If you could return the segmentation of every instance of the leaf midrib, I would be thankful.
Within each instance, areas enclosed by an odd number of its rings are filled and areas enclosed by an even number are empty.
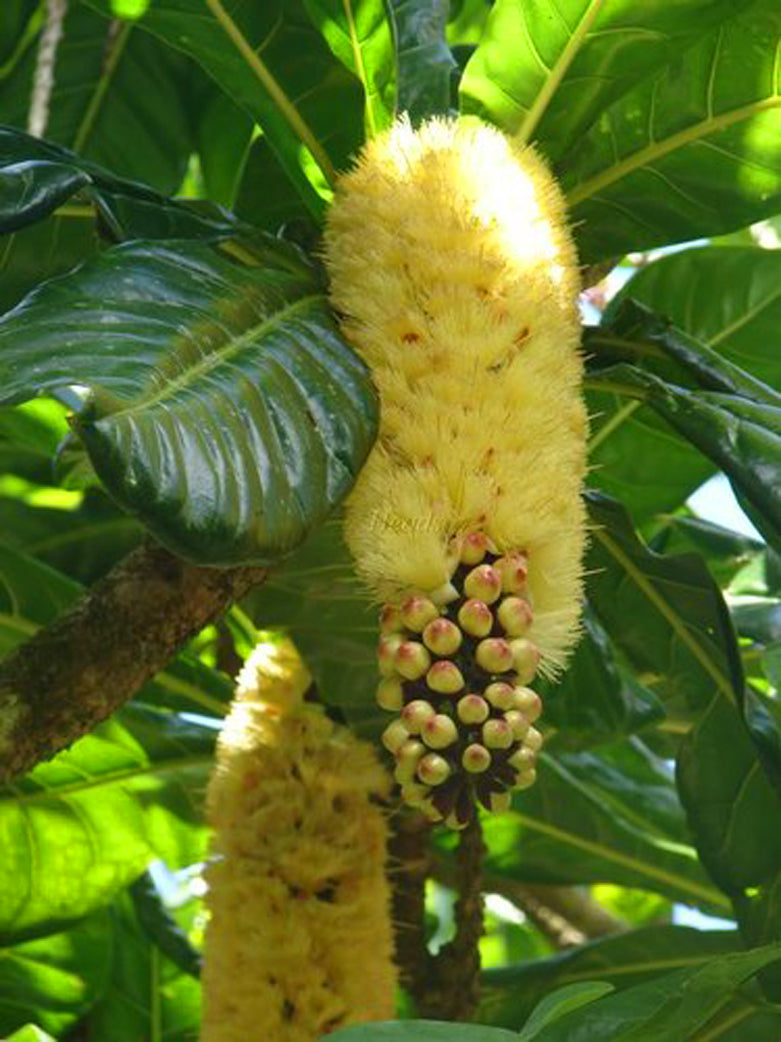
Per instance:
[[[698,896],[719,907],[731,909],[731,904],[723,893],[674,873],[656,867],[615,849],[566,831],[555,826],[513,810],[514,817],[533,831],[541,832],[566,843],[633,870],[646,877],[664,882],[674,887]]]
[[[152,763],[111,771],[97,777],[93,777],[88,780],[50,788],[44,788],[39,791],[30,793],[13,792],[6,796],[0,795],[0,813],[5,804],[22,808],[39,801],[63,799],[68,796],[135,778],[159,775],[192,767],[206,766],[213,764],[213,755],[204,753],[196,756],[182,758],[172,762]]]
[[[582,45],[602,6],[604,0],[591,0],[581,18],[577,28],[570,36],[568,41],[551,70],[538,94],[523,120],[518,135],[520,140],[526,142],[534,131]]]
[[[631,559],[603,529],[595,528],[593,534],[622,567],[628,576],[668,623],[682,642],[690,651],[705,671],[716,684],[718,689],[731,704],[735,705],[735,698],[731,683],[728,677],[712,663],[709,656],[699,643],[691,634],[676,612],[671,608],[652,583],[644,576]]]
[[[661,158],[676,150],[762,112],[781,107],[781,97],[773,96],[760,102],[752,103],[695,124],[661,141],[656,141],[589,179],[567,192],[569,207],[574,207],[586,199],[636,170],[647,166],[656,159]]]
[[[157,391],[127,404],[127,406],[107,414],[113,420],[149,409],[171,397],[184,388],[189,386],[199,378],[238,354],[249,343],[264,336],[266,332],[300,310],[317,301],[325,302],[325,296],[319,293],[305,296],[277,311],[257,325],[252,327],[220,348],[205,355],[197,362],[177,377],[168,381]]]

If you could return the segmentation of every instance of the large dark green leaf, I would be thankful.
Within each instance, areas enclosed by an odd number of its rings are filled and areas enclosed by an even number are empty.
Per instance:
[[[602,360],[628,355],[639,364],[631,366],[619,363],[591,376],[592,385],[602,379],[608,387],[620,387],[649,405],[675,429],[726,472],[755,523],[776,548],[781,545],[781,395],[706,344],[697,341],[641,305],[627,299],[612,312],[610,325],[591,328],[586,338],[589,350],[596,350]],[[696,391],[679,384],[693,382]]]
[[[548,157],[567,166],[570,153],[576,155],[582,134],[611,102],[623,95],[640,80],[684,53],[702,34],[751,0],[695,0],[683,6],[662,0],[645,0],[641,3],[616,4],[593,0],[496,0],[478,48],[467,67],[460,87],[463,111],[477,114],[506,130],[538,142]]]
[[[140,705],[129,704],[95,731],[15,783],[0,789],[0,844],[4,853],[0,866],[0,930],[19,930],[42,921],[73,918],[101,906],[157,857],[178,868],[203,858],[206,838],[199,799],[210,771],[215,730]]]
[[[202,213],[194,205],[168,199],[142,184],[120,178],[65,148],[30,136],[14,127],[0,127],[0,233],[12,232],[47,217],[69,200],[94,204],[103,223],[114,238],[151,236],[157,238],[187,237],[215,239],[224,236],[240,227],[232,217],[215,207]],[[89,207],[79,206],[77,214],[89,213]]]
[[[57,49],[53,73],[56,87],[52,95],[45,132],[46,137],[115,172],[119,176],[140,180],[169,195],[179,188],[194,144],[190,99],[195,94],[202,94],[204,75],[189,59],[127,23],[110,22],[81,3],[68,4],[62,38]],[[2,81],[2,120],[24,129],[27,123],[39,37]]]
[[[20,230],[0,236],[0,313],[9,310],[42,281],[69,271],[96,251],[98,244],[96,223],[91,213],[79,214],[74,207],[72,212],[61,212]]]
[[[483,825],[488,854],[485,865],[488,880],[495,876],[507,880],[561,884],[608,882],[653,891],[685,903],[694,904],[722,914],[729,909],[729,901],[705,876],[694,849],[685,838],[669,772],[664,780],[658,768],[652,783],[642,774],[651,768],[646,760],[638,770],[638,777],[631,780],[632,754],[625,755],[619,766],[606,763],[594,752],[558,755],[542,754],[537,784],[514,799],[511,813],[487,817]]]
[[[389,721],[388,714],[377,707],[374,696],[378,682],[376,648],[379,635],[378,613],[356,575],[352,561],[342,539],[341,520],[333,518],[318,528],[287,564],[272,573],[264,586],[266,593],[254,599],[254,620],[259,627],[289,629],[314,676],[323,699],[330,705],[338,706],[362,733],[376,736]]]
[[[315,216],[321,216],[336,169],[343,166],[361,142],[363,99],[360,84],[339,62],[304,11],[303,0],[240,0],[229,5],[217,0],[166,0],[152,4],[137,24],[193,57],[233,100],[261,126],[282,165]],[[111,0],[89,0],[90,4],[107,14],[111,11]]]
[[[175,1042],[197,1039],[200,1019],[200,988],[193,977],[183,972],[164,956],[146,934],[128,895],[124,893],[109,910],[113,931],[113,950],[111,954],[110,972],[104,996],[86,1019],[88,1037],[114,1042],[139,1042],[143,1040],[169,1040]]]
[[[739,987],[766,966],[781,959],[781,944],[775,944],[768,947],[716,956],[703,966],[662,975],[651,981],[608,996],[563,1017],[537,1036],[536,1042],[595,1042],[606,1039],[616,1042],[680,1042],[685,1039],[722,1037],[720,1016],[728,1005],[735,1022],[746,1020],[756,1012],[757,1004],[738,995]],[[710,1033],[697,1034],[706,1024],[715,1029]]]
[[[740,940],[737,931],[700,931],[685,927],[667,926],[652,926],[597,940],[565,951],[550,958],[484,972],[479,1018],[489,1023],[511,1028],[523,1023],[540,1000],[554,989],[590,980],[608,981],[617,989],[626,989],[674,970],[701,966],[717,955],[740,949]]]
[[[668,316],[679,330],[694,338],[700,353],[703,345],[771,386],[779,384],[776,326],[779,313],[777,287],[781,271],[781,253],[752,247],[690,249],[665,257],[639,270],[604,313],[604,326],[594,330],[588,346],[593,362],[631,361],[675,382],[691,383],[678,364],[672,368],[663,342],[673,333],[673,342],[686,341],[657,318],[655,344],[648,320],[618,322],[625,299],[629,296],[652,308],[659,316]],[[714,469],[713,465],[639,399],[627,398],[625,393],[589,392],[589,407],[594,420],[591,459],[595,467],[593,481],[610,494],[628,500],[637,522],[644,523],[653,512],[674,510]],[[643,338],[637,336],[637,325],[646,326]],[[642,473],[642,485],[636,482],[637,473]]]
[[[304,0],[307,11],[337,57],[361,82],[365,96],[364,120],[367,137],[371,137],[386,127],[393,118],[395,95],[395,74],[392,29],[383,0]]]
[[[665,558],[651,552],[636,539],[625,513],[616,503],[592,495],[588,500],[595,527],[589,566],[593,571],[589,584],[589,599],[610,634],[651,686],[668,701],[670,711],[677,717],[696,721],[681,743],[678,761],[678,784],[702,858],[712,875],[729,891],[756,884],[781,866],[781,831],[766,832],[763,824],[779,815],[779,803],[764,772],[741,715],[743,692],[742,670],[731,622],[719,591],[701,560],[693,555]]]
[[[58,1038],[84,1014],[103,991],[107,981],[111,941],[110,923],[105,912],[100,910],[64,932],[51,934],[38,939],[0,946],[0,1032],[4,1039],[28,1022],[33,1021]]]
[[[556,743],[574,746],[610,741],[622,735],[627,735],[664,718],[664,708],[657,697],[634,678],[631,673],[618,663],[607,634],[588,610],[584,615],[584,632],[565,674],[557,684],[539,688],[545,704],[545,721],[556,729]]]
[[[447,0],[385,0],[392,19],[397,66],[397,91],[396,108],[399,113],[407,112],[414,123],[434,115],[445,115],[451,111],[451,80],[457,66],[444,37],[449,10]]]
[[[677,515],[666,517],[650,544],[650,548],[659,553],[669,554],[697,552],[704,558],[712,575],[722,587],[726,586],[743,567],[765,554],[765,545],[757,539],[694,516]]]
[[[673,253],[640,268],[611,303],[605,313],[606,324],[612,324],[619,307],[626,298],[632,298],[671,320],[676,327],[772,387],[779,384],[778,330],[781,319],[781,251],[750,247],[702,247]]]
[[[103,483],[114,498],[176,552],[206,564],[271,560],[291,550],[348,491],[373,441],[377,417],[376,399],[366,368],[341,339],[319,276],[293,248],[268,237],[217,248],[189,242],[134,242],[109,250],[72,276],[46,284],[0,322],[0,397],[10,402],[73,383],[89,386],[93,392],[74,424]]]
[[[746,11],[711,28],[695,45],[613,103],[578,141],[567,159],[563,182],[572,210],[581,259],[590,262],[655,245],[698,238],[735,229],[781,210],[781,155],[777,144],[781,127],[781,95],[776,58],[781,28],[781,11],[774,0],[755,0]]]

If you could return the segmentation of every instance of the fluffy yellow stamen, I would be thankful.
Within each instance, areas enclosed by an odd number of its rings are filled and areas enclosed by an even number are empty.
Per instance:
[[[217,760],[208,795],[208,818],[215,831],[214,859],[207,870],[209,919],[205,943],[203,1041],[208,1042],[245,1042],[249,1039],[272,1039],[276,1042],[310,1042],[338,1026],[393,1017],[395,984],[388,888],[385,875],[386,824],[382,812],[371,802],[375,795],[387,795],[390,781],[369,747],[302,699],[311,680],[291,643],[261,644],[249,659],[239,679],[236,697],[220,739]]]

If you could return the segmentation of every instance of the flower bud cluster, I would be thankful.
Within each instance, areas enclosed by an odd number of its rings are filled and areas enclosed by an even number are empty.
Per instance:
[[[528,635],[534,619],[526,584],[528,563],[524,553],[498,554],[483,533],[472,532],[457,541],[458,562],[448,585],[449,597],[420,595],[383,607],[378,659],[381,676],[376,698],[381,707],[399,715],[385,730],[381,741],[396,760],[395,774],[403,799],[432,819],[456,828],[464,827],[475,812],[476,801],[491,811],[509,808],[512,789],[525,789],[534,782],[536,759],[543,739],[534,725],[541,712],[541,698],[527,686],[533,680],[539,663],[539,651]]]

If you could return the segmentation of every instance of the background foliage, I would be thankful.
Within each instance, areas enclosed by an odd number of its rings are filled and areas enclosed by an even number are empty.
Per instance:
[[[270,582],[201,635],[118,714],[54,759],[0,792],[0,1034],[11,1039],[194,1039],[198,1026],[197,950],[204,927],[196,865],[208,854],[200,804],[236,664],[263,628],[290,628],[311,664],[324,699],[366,736],[383,726],[373,702],[375,621],[342,545],[336,507],[360,467],[376,430],[377,402],[364,369],[340,338],[327,304],[315,247],[335,176],[363,141],[405,110],[415,119],[462,110],[537,143],[566,189],[581,261],[614,273],[585,294],[588,405],[592,418],[589,506],[592,528],[584,638],[563,681],[545,691],[548,737],[539,784],[486,824],[488,886],[506,900],[489,904],[481,1028],[407,1022],[337,1032],[345,1042],[468,1040],[763,1040],[781,1036],[781,708],[781,397],[778,393],[781,247],[781,11],[772,0],[401,0],[71,0],[58,50],[44,140],[26,136],[38,49],[47,14],[43,0],[6,0],[0,25],[0,458],[0,655],[43,626],[150,530],[185,557],[211,562],[274,561]],[[535,884],[571,885],[598,898],[620,918],[623,931],[558,951],[508,900]],[[715,472],[724,472],[759,534],[750,537],[696,517],[686,499]],[[677,925],[682,906],[725,921],[715,930]],[[433,933],[447,931],[449,909],[441,886],[432,891]]]

